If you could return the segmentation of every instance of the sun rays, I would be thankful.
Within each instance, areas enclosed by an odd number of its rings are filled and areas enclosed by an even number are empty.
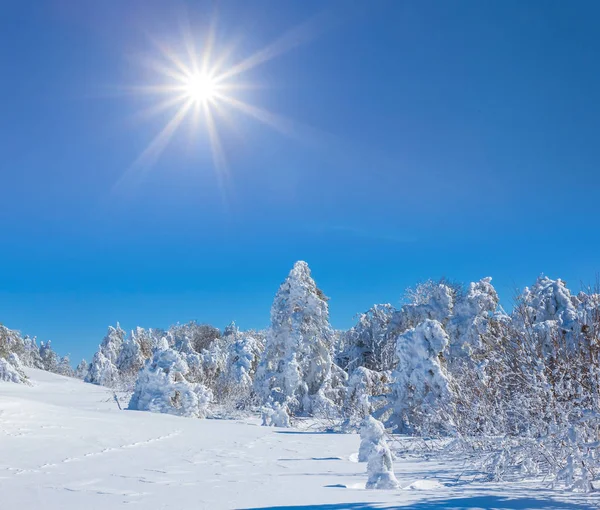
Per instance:
[[[225,121],[232,122],[231,114],[237,112],[286,135],[293,135],[292,122],[263,108],[248,102],[239,93],[253,86],[243,79],[245,74],[314,37],[317,28],[313,20],[290,30],[267,46],[237,61],[231,59],[232,47],[219,48],[216,39],[216,25],[212,23],[200,41],[195,37],[188,22],[182,31],[181,49],[177,51],[157,40],[152,40],[155,51],[151,59],[146,59],[143,63],[154,77],[154,83],[130,88],[131,93],[153,97],[153,104],[141,113],[145,119],[160,115],[168,117],[165,123],[117,183],[116,188],[134,177],[139,180],[158,160],[184,122],[188,125],[192,136],[205,136],[209,145],[214,169],[220,182],[226,181],[229,173],[226,155],[220,133]]]

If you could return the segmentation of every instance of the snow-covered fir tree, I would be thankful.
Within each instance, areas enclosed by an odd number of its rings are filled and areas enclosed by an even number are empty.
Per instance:
[[[41,341],[39,351],[43,366],[44,370],[52,372],[57,373],[60,361],[58,355],[53,351],[50,339],[45,343]]]
[[[76,367],[74,376],[78,379],[85,380],[90,368],[90,364],[84,359],[82,359],[80,363]]]
[[[57,374],[69,377],[74,377],[75,373],[71,365],[70,357],[68,355],[61,358],[58,363],[56,371]]]
[[[95,353],[84,381],[90,383],[110,387],[116,387],[120,380],[120,375],[115,365],[99,350]]]
[[[116,362],[116,367],[119,373],[119,379],[124,389],[132,389],[137,377],[138,373],[143,366],[146,359],[143,354],[142,346],[134,331],[132,331],[130,337],[123,342]],[[138,327],[138,334],[140,329]]]
[[[90,368],[84,381],[94,384],[111,387],[115,387],[120,381],[120,374],[116,364],[124,342],[126,335],[117,322],[117,327],[109,326],[107,334],[102,341],[92,360]]]
[[[271,310],[271,326],[267,334],[265,349],[256,374],[255,389],[266,403],[270,398],[275,402],[286,405],[292,414],[307,414],[322,415],[336,412],[336,402],[341,400],[342,393],[339,386],[345,375],[333,362],[333,332],[329,322],[329,313],[327,299],[312,278],[307,262],[299,261],[295,265],[277,292]]]

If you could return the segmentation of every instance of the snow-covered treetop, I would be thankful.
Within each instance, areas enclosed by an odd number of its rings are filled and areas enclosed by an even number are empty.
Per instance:
[[[281,319],[285,316],[289,316],[301,311],[306,318],[315,315],[320,317],[324,322],[328,320],[329,312],[326,297],[318,287],[312,278],[310,269],[307,263],[303,261],[298,261],[294,265],[287,278],[281,285],[275,297],[271,311],[271,322],[274,327],[281,323]]]
[[[404,328],[410,327],[414,327],[424,320],[429,319],[438,321],[443,323],[452,313],[454,305],[454,293],[452,288],[448,285],[441,282],[437,283],[430,280],[418,285],[413,289],[407,290],[407,296],[410,302],[402,307],[401,312],[401,318]]]
[[[491,282],[492,277],[486,277],[476,282],[471,282],[466,295],[462,298],[457,300],[454,311],[454,315],[464,315],[472,317],[484,315],[492,316],[498,307],[499,301],[498,295]]]
[[[530,316],[530,320],[537,323],[549,320],[555,320],[564,326],[571,324],[577,317],[577,312],[576,307],[577,299],[572,296],[564,281],[560,279],[554,280],[542,275],[531,288],[525,288],[521,296],[521,301]]]

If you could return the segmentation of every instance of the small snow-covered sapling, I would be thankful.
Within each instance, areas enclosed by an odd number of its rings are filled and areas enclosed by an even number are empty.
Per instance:
[[[366,486],[367,489],[397,489],[400,485],[393,472],[392,454],[385,439],[385,430],[382,423],[370,416],[363,420],[360,433],[361,441],[359,452],[359,461],[367,461],[367,466],[368,480]]]

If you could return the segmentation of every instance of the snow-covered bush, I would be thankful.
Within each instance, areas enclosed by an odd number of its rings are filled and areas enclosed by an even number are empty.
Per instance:
[[[368,415],[362,422],[360,432],[361,442],[359,452],[359,462],[367,462],[368,480],[366,486],[367,489],[395,489],[400,486],[393,472],[393,457],[385,439],[385,430],[382,423]]]
[[[211,391],[201,384],[187,381],[185,377],[189,368],[184,356],[169,347],[165,338],[162,345],[158,346],[152,359],[147,362],[139,374],[135,386],[135,390],[127,408],[131,410],[147,411],[172,414],[180,416],[204,418],[208,413],[208,407],[212,397]]]
[[[286,427],[290,427],[290,418],[288,409],[286,403],[282,404],[278,402],[270,402],[265,404],[261,410],[262,420],[262,426]]]

